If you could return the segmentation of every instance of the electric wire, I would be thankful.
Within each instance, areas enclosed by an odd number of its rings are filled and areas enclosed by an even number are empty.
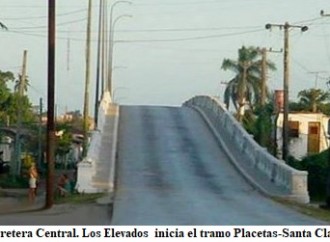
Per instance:
[[[42,16],[33,16],[17,17],[3,17],[0,19],[5,20],[16,20],[39,19],[48,18],[48,16],[44,16],[46,15]],[[60,14],[57,14],[56,17],[59,17],[71,15],[82,12],[86,12],[87,10],[88,9],[84,8],[82,9],[81,9]]]

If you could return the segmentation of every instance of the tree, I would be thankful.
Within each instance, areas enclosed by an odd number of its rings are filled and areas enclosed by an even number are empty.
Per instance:
[[[29,98],[26,96],[21,96],[17,93],[11,93],[4,105],[5,106],[6,114],[9,116],[12,123],[17,123],[18,119],[18,111],[20,108],[21,121],[24,126],[28,126],[32,123],[36,123],[36,116],[32,111],[32,105],[30,102]]]
[[[8,71],[6,72],[0,70],[0,122],[2,123],[6,123],[8,118],[7,108],[8,100],[11,94],[11,92],[7,85],[8,82],[16,80],[13,73]]]
[[[15,84],[14,88],[15,92],[19,92],[21,84],[22,85],[24,86],[22,88],[23,92],[27,92],[28,88],[29,85],[30,87],[29,81],[26,77],[23,84],[22,81],[22,75],[20,74],[18,74],[18,78],[19,79],[15,80]]]
[[[326,101],[330,99],[330,93],[319,89],[312,88],[310,89],[303,90],[298,93],[299,100],[299,104],[307,111],[316,112],[320,111],[321,107],[322,104]]]
[[[35,116],[32,112],[32,106],[28,97],[26,96],[20,96],[19,93],[12,92],[8,87],[8,82],[14,82],[16,78],[12,72],[6,71],[0,71],[0,123],[5,124],[9,119],[12,124],[17,122],[18,111],[19,107],[22,111],[22,122],[25,124],[35,122]]]
[[[246,103],[253,109],[256,104],[260,103],[261,89],[261,67],[260,52],[258,48],[252,47],[247,48],[244,46],[238,50],[238,59],[236,60],[224,59],[221,68],[225,70],[229,70],[233,71],[236,75],[229,82],[225,90],[224,97],[224,101],[228,108],[231,100],[232,101],[237,111],[238,120],[241,122],[244,115],[244,110]],[[266,63],[267,67],[274,70],[275,68],[274,64],[268,61]]]

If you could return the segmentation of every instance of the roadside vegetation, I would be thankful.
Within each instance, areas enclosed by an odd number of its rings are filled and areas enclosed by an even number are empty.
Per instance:
[[[267,82],[265,72],[275,70],[275,65],[270,61],[262,61],[262,55],[259,48],[242,46],[238,51],[238,57],[236,60],[224,59],[222,65],[222,69],[231,71],[234,75],[228,82],[224,94],[224,102],[228,108],[234,107],[234,114],[237,119],[262,147],[266,147],[269,152],[275,156],[277,155],[277,149],[275,140],[273,136],[274,124],[271,119],[277,116],[274,93],[268,92]],[[296,204],[285,200],[277,199],[276,200],[302,212],[325,220],[330,221],[330,211],[319,208],[319,204],[325,204],[328,172],[330,164],[330,155],[328,150],[324,152],[306,157],[301,160],[296,160],[291,157],[287,164],[297,169],[308,171],[308,189],[311,200],[311,204],[307,205]],[[310,112],[320,112],[326,115],[330,115],[330,92],[314,88],[299,91],[297,101],[290,101],[289,106],[289,111]]]
[[[0,187],[5,188],[26,188],[28,184],[27,172],[32,163],[38,163],[38,168],[42,179],[45,175],[45,158],[44,154],[46,147],[46,121],[41,121],[47,117],[47,112],[40,112],[39,106],[33,106],[27,94],[27,92],[32,82],[27,77],[24,81],[19,73],[16,75],[9,71],[4,71],[0,70],[0,139],[1,143],[5,137],[10,137],[11,141],[11,148],[13,151],[11,154],[11,161],[3,162],[3,156],[0,160]],[[56,138],[55,155],[57,160],[65,164],[73,142],[73,134],[82,134],[82,118],[79,111],[70,112],[70,119],[64,119],[56,123],[56,131],[60,134]],[[17,139],[17,133],[19,129],[20,135],[20,139]],[[19,145],[15,141],[19,140]]]

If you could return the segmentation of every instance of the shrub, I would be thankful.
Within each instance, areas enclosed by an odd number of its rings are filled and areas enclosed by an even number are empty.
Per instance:
[[[299,161],[295,160],[292,157],[289,162],[289,165],[299,170],[304,170],[308,172],[308,188],[311,200],[324,200],[326,195],[326,183],[328,175],[328,160],[330,159],[328,150],[318,154],[305,157],[303,160]]]
[[[5,188],[28,188],[28,181],[26,178],[17,176],[18,177],[13,177],[13,176],[8,174],[4,174],[0,176],[0,187]]]

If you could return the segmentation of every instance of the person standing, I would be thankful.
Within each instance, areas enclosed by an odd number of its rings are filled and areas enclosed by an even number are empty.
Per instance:
[[[29,202],[32,203],[35,201],[37,185],[38,174],[35,163],[32,163],[30,168],[29,171]]]

